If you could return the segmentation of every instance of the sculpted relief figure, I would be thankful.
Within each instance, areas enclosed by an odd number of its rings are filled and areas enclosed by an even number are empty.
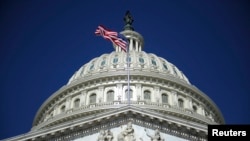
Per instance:
[[[110,130],[106,130],[105,139],[105,141],[112,141],[113,139],[113,134]]]
[[[100,131],[97,141],[112,141],[113,139],[113,133],[109,130],[103,131],[105,130],[100,130]]]
[[[128,122],[127,127],[122,131],[121,132],[118,136],[118,141],[135,141],[136,139],[135,140],[134,130],[132,126],[132,123],[130,122]]]
[[[160,133],[158,129],[156,129],[154,135],[150,135],[146,129],[144,129],[146,133],[146,134],[151,140],[152,141],[165,141],[160,135]]]
[[[100,130],[99,135],[97,141],[105,141],[105,134],[104,130]]]

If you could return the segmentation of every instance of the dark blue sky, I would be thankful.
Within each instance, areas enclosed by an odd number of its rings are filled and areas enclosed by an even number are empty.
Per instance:
[[[67,82],[73,73],[90,60],[103,54],[112,52],[113,48],[110,42],[94,35],[95,28],[101,23],[112,30],[121,31],[124,25],[123,18],[126,10],[130,10],[134,18],[134,29],[143,35],[145,42],[144,51],[155,54],[166,59],[177,66],[189,79],[191,83],[209,96],[221,110],[227,124],[250,124],[250,82],[250,68],[250,54],[249,50],[250,44],[250,4],[246,1],[227,0],[187,1],[165,1],[119,0],[113,1],[109,0],[73,1],[54,0],[53,2],[48,0],[36,1],[32,0],[20,1],[13,0],[9,1],[5,0],[0,3],[0,77],[0,111],[1,115],[0,126],[0,139],[22,134],[30,131],[35,114],[44,101]]]

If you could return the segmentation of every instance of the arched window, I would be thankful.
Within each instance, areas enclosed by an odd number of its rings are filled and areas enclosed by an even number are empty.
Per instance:
[[[133,98],[133,91],[130,89],[128,92],[128,88],[125,92],[125,98],[128,99],[128,96],[130,99]],[[128,94],[129,92],[129,95]]]
[[[180,108],[184,108],[184,101],[182,99],[178,99],[178,105]]]
[[[96,94],[91,94],[89,98],[89,103],[91,104],[96,103]]]
[[[173,65],[173,70],[175,75],[177,75],[177,71],[175,67]]]
[[[193,106],[193,111],[196,112],[197,112],[197,108],[194,104]]]
[[[166,94],[162,94],[162,103],[168,103],[168,95]]]
[[[81,77],[84,72],[84,66],[81,71],[80,75]]]
[[[94,68],[94,62],[93,62],[90,67],[89,70],[93,70]]]
[[[74,100],[74,108],[80,107],[80,99],[78,98]]]
[[[127,57],[129,58],[126,58],[126,62],[131,62],[131,57]]]
[[[144,59],[141,57],[140,56],[139,61],[142,65],[144,63]]]
[[[113,63],[116,64],[117,64],[118,60],[118,56],[115,56],[114,60],[113,58]]]
[[[66,107],[65,106],[64,104],[62,107],[61,105],[61,110],[60,108],[61,113],[65,112]]]
[[[151,95],[150,91],[146,90],[145,92],[144,90],[144,100],[151,100]]]
[[[153,58],[152,57],[151,61],[154,66],[156,66],[157,65],[155,59]]]
[[[168,70],[168,68],[166,64],[167,63],[163,63],[164,68],[167,70]]]
[[[101,63],[101,66],[104,66],[106,62],[104,58]]]
[[[114,99],[114,92],[115,91],[111,90],[107,92],[107,98],[106,96],[107,102],[112,102]]]

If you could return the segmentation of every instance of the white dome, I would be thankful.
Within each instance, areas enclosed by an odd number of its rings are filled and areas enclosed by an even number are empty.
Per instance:
[[[191,84],[190,83],[186,76],[174,65],[163,58],[156,56],[155,54],[147,53],[143,51],[139,52],[135,51],[131,51],[130,54],[129,58],[130,64],[130,71],[137,70],[137,71],[155,73],[172,76],[180,80],[189,84]],[[123,72],[124,75],[127,75],[127,72],[123,70],[127,70],[127,53],[123,52],[118,52],[114,51],[109,54],[104,54],[99,57],[93,59],[89,62],[84,65],[77,71],[73,75],[68,82],[68,85],[72,83],[81,79],[83,79],[87,76],[94,75],[100,75],[100,73],[107,72],[115,72],[113,71],[120,72],[118,71]]]
[[[207,132],[207,124],[213,124],[224,123],[223,116],[214,102],[204,93],[192,85],[184,74],[174,65],[163,58],[151,53],[147,53],[142,50],[144,44],[142,36],[137,32],[129,30],[121,32],[129,41],[129,53],[124,52],[118,47],[114,45],[115,51],[108,54],[104,54],[91,60],[78,69],[69,80],[67,84],[51,95],[42,105],[38,111],[34,120],[32,131],[46,131],[52,129],[62,129],[62,132],[71,132],[74,130],[80,130],[85,133],[89,134],[88,126],[98,125],[98,130],[103,125],[109,122],[113,125],[115,120],[124,121],[132,120],[140,125],[144,125],[149,121],[159,126],[163,123],[171,130],[175,130],[179,127],[185,134],[178,133],[178,136],[189,139],[189,136],[183,136],[192,132],[200,138],[205,139]],[[73,133],[72,137],[78,134]],[[52,136],[57,133],[51,133]]]

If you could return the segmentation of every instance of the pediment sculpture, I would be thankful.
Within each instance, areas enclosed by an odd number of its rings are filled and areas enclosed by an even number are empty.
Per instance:
[[[100,130],[99,135],[97,141],[112,141],[114,137],[113,138],[113,134],[109,129],[107,130],[103,131],[105,130]]]
[[[114,137],[112,131],[111,133],[110,129],[106,130],[100,130],[99,134],[97,138],[97,141],[145,141],[143,140],[148,141],[165,141],[165,139],[160,135],[160,131],[157,129],[155,129],[153,134],[150,134],[148,130],[146,129],[144,129],[145,133],[145,136],[138,138],[140,137],[136,137],[134,127],[133,129],[132,122],[128,122],[126,126],[127,127],[121,126],[121,131],[118,133],[116,138]]]
[[[118,134],[117,141],[136,141],[136,140],[133,127],[132,126],[132,122],[128,122],[127,127],[124,129]]]

